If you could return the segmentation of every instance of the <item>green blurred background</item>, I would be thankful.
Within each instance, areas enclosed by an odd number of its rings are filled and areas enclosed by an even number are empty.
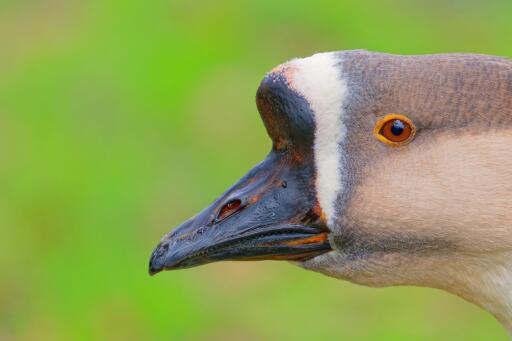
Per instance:
[[[359,48],[403,54],[450,52],[475,52],[512,56],[512,2],[467,0],[363,1],[211,1],[1,0],[0,13],[0,340],[463,340],[506,340],[506,334],[492,316],[459,299],[435,290],[415,288],[368,289],[302,270],[283,262],[238,263],[230,262],[149,277],[147,271],[148,256],[162,235],[206,205],[265,156],[271,146],[254,105],[255,90],[267,70],[291,58],[321,51]]]

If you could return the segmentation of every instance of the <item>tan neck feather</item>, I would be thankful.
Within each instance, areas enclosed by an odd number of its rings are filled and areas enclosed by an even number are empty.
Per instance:
[[[428,254],[410,254],[392,253],[351,264],[349,270],[340,270],[334,275],[360,283],[377,286],[396,285],[418,285],[440,288],[458,295],[481,306],[492,313],[512,331],[512,131],[503,130],[478,134],[455,134],[450,132],[432,138],[424,136],[403,149],[394,151],[368,170],[365,179],[355,192],[347,211],[347,222],[360,232],[377,240],[385,240],[391,236],[398,238],[436,239],[448,242],[452,246],[442,252],[433,251]]]

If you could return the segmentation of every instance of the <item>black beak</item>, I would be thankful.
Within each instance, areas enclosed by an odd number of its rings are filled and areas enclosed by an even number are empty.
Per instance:
[[[148,272],[152,275],[164,270],[182,269],[201,265],[213,262],[227,260],[253,260],[276,259],[301,260],[309,258],[330,250],[330,246],[327,240],[327,233],[315,228],[296,225],[286,225],[282,226],[275,226],[258,229],[254,232],[216,243],[212,243],[208,238],[197,238],[194,243],[181,242],[178,237],[171,238],[159,244],[151,256]]]
[[[149,264],[149,273],[153,275],[163,270],[181,269],[224,260],[262,260],[266,259],[293,260],[305,260],[331,250],[325,225],[322,221],[311,183],[311,169],[292,165],[282,160],[282,156],[272,153],[265,161],[254,169],[208,208],[173,231],[165,236],[152,253]]]

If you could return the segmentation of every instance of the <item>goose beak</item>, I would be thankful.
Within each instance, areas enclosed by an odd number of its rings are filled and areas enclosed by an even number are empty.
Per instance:
[[[164,237],[152,253],[149,264],[149,273],[153,275],[163,270],[183,269],[223,260],[263,260],[267,259],[286,260],[304,260],[331,250],[327,237],[328,233],[315,201],[315,195],[307,184],[310,178],[310,169],[285,164],[278,156],[271,154],[265,161],[254,169],[210,206],[193,218],[187,221]]]
[[[255,232],[214,241],[207,237],[199,237],[193,242],[188,242],[176,235],[159,244],[150,258],[149,273],[153,275],[163,270],[169,270],[189,268],[213,262],[227,260],[303,260],[320,254],[330,249],[327,239],[327,233],[315,228],[297,225],[282,225],[262,228]]]

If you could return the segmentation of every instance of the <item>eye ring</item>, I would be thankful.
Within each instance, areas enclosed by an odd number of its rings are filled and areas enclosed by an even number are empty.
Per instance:
[[[403,115],[397,114],[388,114],[376,122],[373,132],[377,139],[386,144],[395,147],[404,146],[411,142],[414,138],[416,132],[416,128],[414,124],[410,119]]]

